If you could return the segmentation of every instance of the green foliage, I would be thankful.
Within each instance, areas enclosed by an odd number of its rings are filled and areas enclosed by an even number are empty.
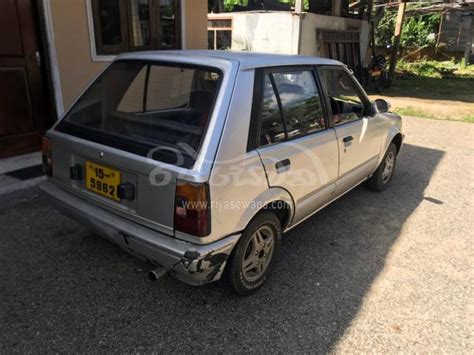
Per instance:
[[[227,12],[232,12],[234,8],[236,5],[241,6],[243,7],[248,6],[248,0],[224,0],[224,7]],[[295,4],[295,0],[277,0],[281,3],[289,4],[292,6],[296,5]],[[304,0],[304,9],[307,10],[309,9],[309,0]]]
[[[396,12],[390,11],[385,11],[384,15],[375,29],[375,42],[377,46],[384,46],[384,47],[393,43],[393,36],[395,27],[396,17]]]
[[[229,12],[233,11],[234,6],[238,5],[243,6],[248,6],[248,0],[224,0],[224,6],[225,10]]]
[[[461,63],[457,63],[453,60],[449,61],[421,60],[413,62],[408,62],[400,59],[397,64],[397,71],[419,77],[437,78],[441,78],[445,76],[474,77],[474,65],[466,65]]]
[[[435,44],[434,37],[429,35],[433,33],[437,33],[441,17],[440,13],[435,13],[431,14],[423,14],[410,17],[405,20],[403,27],[400,41],[402,47],[419,47],[433,45]],[[375,31],[375,41],[377,46],[385,46],[393,43],[393,38],[397,14],[397,11],[386,11]]]

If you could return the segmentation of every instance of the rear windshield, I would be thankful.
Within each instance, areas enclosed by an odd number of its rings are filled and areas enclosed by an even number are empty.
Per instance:
[[[115,62],[94,82],[74,105],[58,126],[57,130],[99,143],[183,167],[191,167],[194,163],[204,136],[221,80],[221,71],[212,68],[189,65],[124,60]]]

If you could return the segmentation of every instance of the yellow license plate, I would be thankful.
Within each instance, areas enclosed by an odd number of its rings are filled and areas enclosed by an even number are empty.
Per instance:
[[[117,194],[117,188],[120,183],[121,179],[119,171],[111,168],[100,165],[90,161],[86,161],[86,187],[88,190],[96,193],[111,199],[118,201],[120,200]]]

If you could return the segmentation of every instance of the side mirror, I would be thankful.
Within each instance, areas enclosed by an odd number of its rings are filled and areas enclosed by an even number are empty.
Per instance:
[[[374,107],[377,113],[383,113],[388,112],[391,106],[386,100],[382,99],[376,99],[373,104]]]

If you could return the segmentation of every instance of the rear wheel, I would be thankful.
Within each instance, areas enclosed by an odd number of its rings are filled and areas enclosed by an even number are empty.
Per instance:
[[[381,163],[371,178],[367,181],[367,185],[372,189],[376,191],[382,191],[386,189],[392,178],[395,168],[397,156],[397,148],[394,143],[391,143]]]
[[[254,292],[263,285],[267,278],[274,260],[280,248],[281,244],[282,231],[279,219],[272,212],[264,212],[256,217],[249,225],[244,232],[231,257],[229,268],[229,275],[231,283],[235,291],[241,295],[248,295]]]

